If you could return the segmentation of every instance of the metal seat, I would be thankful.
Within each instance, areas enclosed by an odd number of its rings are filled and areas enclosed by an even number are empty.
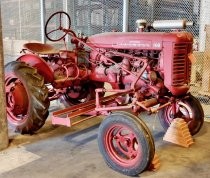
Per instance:
[[[34,53],[45,55],[59,54],[59,50],[48,44],[36,43],[27,43],[23,45],[24,49],[26,49],[31,52]]]

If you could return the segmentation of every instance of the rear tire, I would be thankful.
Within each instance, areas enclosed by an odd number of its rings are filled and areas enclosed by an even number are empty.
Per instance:
[[[13,61],[9,63],[5,66],[5,81],[6,95],[7,113],[7,117],[9,124],[13,127],[15,131],[24,134],[31,134],[40,129],[44,124],[49,114],[48,110],[50,103],[48,99],[48,90],[44,83],[44,78],[38,74],[36,69],[22,62]]]
[[[137,117],[129,113],[125,112],[115,112],[107,117],[101,124],[99,128],[98,139],[99,150],[100,150],[107,165],[116,171],[129,176],[135,176],[142,172],[149,167],[154,157],[155,150],[154,141],[152,136],[149,130],[143,122]]]

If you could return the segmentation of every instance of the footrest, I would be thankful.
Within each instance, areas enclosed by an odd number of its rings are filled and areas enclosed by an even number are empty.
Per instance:
[[[63,118],[52,116],[52,119],[51,120],[53,125],[61,125],[69,127],[71,126],[71,123],[69,118]]]
[[[88,117],[85,119],[81,119],[81,121],[77,121],[74,123],[79,123],[82,121],[84,121],[96,116],[97,110],[96,112],[95,110],[96,106],[95,103],[96,101],[94,100],[92,100],[85,103],[82,103],[77,105],[71,106],[68,108],[67,108],[53,112],[51,118],[52,116],[52,124],[55,125],[62,125],[70,127],[73,125],[76,125],[70,120],[77,118],[77,117],[91,112],[94,111],[93,114],[94,112],[93,116]],[[115,98],[121,95],[121,93],[117,93],[115,94],[101,98],[100,97],[100,102],[102,105],[106,105],[108,103],[115,101]]]

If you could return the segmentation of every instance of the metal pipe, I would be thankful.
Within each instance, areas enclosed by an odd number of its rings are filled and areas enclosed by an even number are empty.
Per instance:
[[[68,4],[67,0],[63,0],[63,11],[67,13],[68,13],[68,5],[67,2]]]
[[[9,143],[8,135],[8,131],[6,115],[6,103],[5,98],[6,94],[5,94],[4,77],[4,66],[3,49],[2,32],[1,15],[1,7],[0,10],[0,85],[1,83],[0,90],[0,98],[1,102],[0,111],[1,109],[0,116],[0,150],[7,148]]]
[[[129,9],[129,0],[123,0],[123,32],[127,32],[128,30],[128,17],[129,11],[128,13]]]
[[[199,51],[201,52],[205,51],[206,35],[205,27],[207,23],[208,25],[210,22],[209,10],[210,6],[209,2],[205,0],[201,0],[200,3],[200,20],[199,25],[200,23],[199,28]]]
[[[21,13],[21,4],[20,0],[18,2],[18,14],[19,18],[18,16],[19,20],[19,40],[22,40],[22,26]]]
[[[153,22],[152,25],[154,29],[185,29],[187,25],[187,21],[185,20],[157,20]]]
[[[63,0],[63,11],[67,13],[68,13],[68,0]],[[66,15],[64,19],[65,21],[65,27],[68,27],[69,23],[68,25],[68,21]],[[69,36],[67,34],[65,37],[65,41],[67,42],[68,45]]]
[[[171,102],[168,102],[162,105],[157,108],[151,108],[150,112],[153,113],[155,113],[159,110],[169,105],[171,105]]]
[[[40,0],[40,14],[41,28],[41,41],[42,43],[46,43],[45,30],[45,13],[46,15],[45,8],[45,0]]]

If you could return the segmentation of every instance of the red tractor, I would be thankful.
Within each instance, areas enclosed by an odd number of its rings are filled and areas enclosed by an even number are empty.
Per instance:
[[[156,32],[155,29],[166,28],[185,28],[187,22],[183,21],[156,21],[148,26],[144,20],[139,21],[139,28],[138,32],[108,32],[91,36],[87,38],[81,35],[77,36],[70,28],[71,22],[69,15],[64,12],[56,12],[46,21],[45,32],[46,36],[51,42],[64,41],[65,46],[65,50],[58,50],[50,45],[37,43],[28,43],[24,45],[23,54],[17,60],[7,64],[5,70],[5,76],[7,107],[7,117],[10,124],[20,133],[33,133],[43,126],[48,115],[48,109],[51,101],[62,97],[69,103],[69,107],[52,113],[52,120],[53,124],[57,124],[71,126],[100,114],[107,115],[99,127],[98,141],[100,150],[107,164],[115,170],[127,175],[135,175],[140,173],[149,166],[154,156],[155,150],[153,138],[146,124],[138,117],[138,113],[145,111],[152,113],[158,112],[160,122],[164,129],[168,128],[173,119],[178,118],[183,118],[187,123],[190,131],[192,135],[196,134],[201,129],[204,119],[204,115],[203,110],[198,100],[189,93],[191,68],[193,37],[190,33],[178,30],[171,32]],[[89,115],[81,121],[71,122],[74,118],[83,114]],[[65,41],[68,38],[74,48],[69,51]],[[103,85],[108,82],[112,88],[106,89]],[[108,91],[111,95],[105,96]]]

